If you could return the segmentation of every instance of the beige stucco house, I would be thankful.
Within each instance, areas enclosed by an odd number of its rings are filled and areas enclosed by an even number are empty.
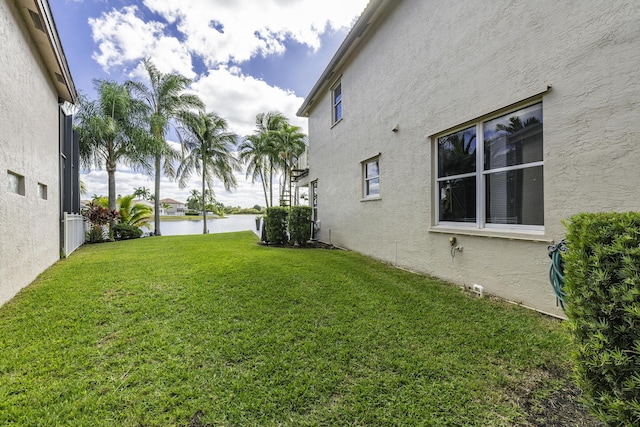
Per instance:
[[[0,70],[0,165],[0,304],[5,303],[43,271],[59,259],[64,249],[64,212],[77,212],[79,208],[78,185],[77,141],[73,136],[69,106],[76,101],[76,92],[47,0],[11,0],[0,2]]]
[[[161,205],[165,207],[161,211],[161,215],[183,215],[186,211],[186,204],[177,200],[169,198],[165,198],[160,200]]]
[[[407,269],[443,278],[467,287],[478,285],[487,293],[562,317],[548,278],[548,245],[564,237],[563,220],[580,211],[640,211],[640,7],[634,2],[620,0],[538,1],[445,2],[432,0],[372,0],[297,112],[309,120],[309,169],[298,185],[308,186],[320,240],[354,250]]]

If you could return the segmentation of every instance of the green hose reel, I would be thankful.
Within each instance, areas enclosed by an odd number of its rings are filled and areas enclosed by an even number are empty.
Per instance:
[[[566,298],[566,294],[564,291],[565,278],[564,273],[564,263],[562,258],[562,254],[568,252],[564,238],[556,244],[550,245],[548,247],[549,256],[551,259],[551,265],[549,271],[549,277],[554,293],[559,304],[563,311],[565,310]]]

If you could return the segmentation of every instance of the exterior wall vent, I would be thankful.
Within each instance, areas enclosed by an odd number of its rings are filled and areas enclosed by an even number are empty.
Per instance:
[[[32,10],[28,9],[30,15],[33,23],[35,27],[39,30],[43,32],[45,32],[44,26],[40,15]]]
[[[65,81],[62,75],[54,72],[54,74],[56,78],[61,84],[65,84]]]

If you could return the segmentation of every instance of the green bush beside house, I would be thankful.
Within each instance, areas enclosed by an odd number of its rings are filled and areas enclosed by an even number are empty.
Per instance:
[[[624,213],[585,213],[574,215],[566,222],[568,251],[564,256],[566,284],[568,325],[572,334],[575,347],[573,355],[578,385],[583,389],[585,402],[595,415],[610,426],[640,426],[640,213],[628,212]]]

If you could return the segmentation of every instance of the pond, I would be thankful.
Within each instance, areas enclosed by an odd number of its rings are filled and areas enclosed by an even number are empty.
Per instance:
[[[207,219],[207,228],[210,233],[217,233],[232,232],[250,230],[256,232],[256,223],[255,221],[256,215],[230,215],[223,218]],[[160,220],[161,227],[160,231],[163,236],[196,234],[202,234],[203,230],[203,220]],[[153,231],[153,222],[151,222],[149,231]]]

